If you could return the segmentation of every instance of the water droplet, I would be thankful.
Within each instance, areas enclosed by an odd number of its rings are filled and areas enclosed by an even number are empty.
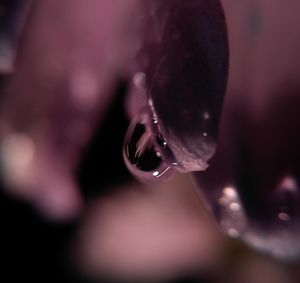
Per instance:
[[[156,133],[153,133],[149,124],[150,119],[147,118],[147,115],[142,114],[139,118],[133,121],[129,127],[125,139],[123,153],[125,163],[129,171],[138,179],[143,182],[149,183],[165,181],[171,176],[173,175],[174,167],[163,160],[164,153],[160,152],[161,146],[157,142],[156,136],[161,136]]]

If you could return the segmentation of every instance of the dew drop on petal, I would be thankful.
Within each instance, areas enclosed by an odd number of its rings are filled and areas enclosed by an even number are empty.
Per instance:
[[[125,139],[123,150],[123,155],[125,163],[129,171],[139,180],[143,182],[148,183],[161,182],[166,180],[173,175],[174,171],[174,167],[163,160],[162,156],[164,155],[159,151],[160,148],[156,141],[155,133],[152,132],[147,124],[147,119],[144,118],[144,114],[138,119],[133,121],[129,127]]]

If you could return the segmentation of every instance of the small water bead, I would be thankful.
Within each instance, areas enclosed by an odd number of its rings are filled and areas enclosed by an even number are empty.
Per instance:
[[[151,129],[148,124],[147,116],[142,114],[139,118],[134,120],[131,124],[126,135],[123,150],[123,154],[126,166],[135,177],[141,181],[146,183],[161,182],[166,180],[175,173],[173,166],[165,162],[162,154]]]

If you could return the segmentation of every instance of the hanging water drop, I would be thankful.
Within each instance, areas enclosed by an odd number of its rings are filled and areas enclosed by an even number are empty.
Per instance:
[[[133,121],[130,126],[127,132],[125,139],[123,151],[124,160],[127,167],[130,172],[138,179],[143,182],[149,183],[165,181],[171,176],[173,175],[174,170],[173,166],[164,161],[162,152],[160,152],[160,147],[157,143],[157,139],[150,129],[150,128],[147,124],[147,116],[142,114],[139,119]]]

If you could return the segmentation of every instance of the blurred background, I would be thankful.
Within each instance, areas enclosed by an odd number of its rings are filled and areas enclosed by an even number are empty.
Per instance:
[[[168,182],[150,185],[141,184],[130,175],[123,162],[122,151],[123,140],[133,112],[128,95],[132,81],[132,63],[138,45],[137,36],[140,30],[132,23],[131,18],[144,19],[138,8],[143,1],[125,0],[0,0],[0,155],[1,177],[0,208],[1,282],[25,281],[82,282],[159,282],[263,283],[300,282],[299,264],[296,260],[285,262],[255,252],[239,241],[230,239],[221,233],[192,177],[187,174],[177,174]],[[227,117],[236,105],[256,117],[274,97],[274,89],[298,85],[299,65],[298,61],[300,37],[299,13],[300,7],[299,1],[291,0],[288,4],[269,0],[222,0],[228,29],[230,52],[229,82],[224,113]]]

